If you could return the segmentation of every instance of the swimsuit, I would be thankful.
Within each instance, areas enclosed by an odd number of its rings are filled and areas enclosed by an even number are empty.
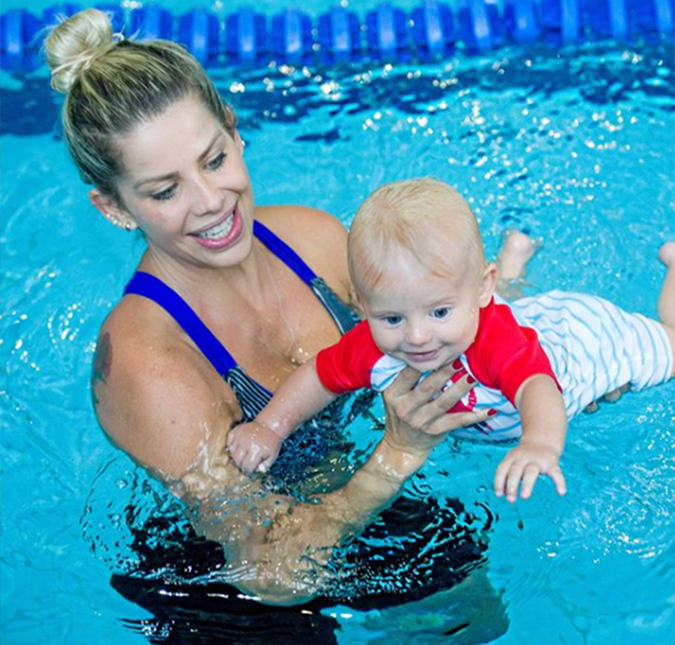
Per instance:
[[[673,374],[673,359],[668,339],[662,325],[639,314],[628,314],[604,299],[585,295],[555,291],[507,303],[497,297],[480,312],[479,327],[475,341],[459,359],[478,383],[451,411],[467,411],[493,408],[498,413],[481,424],[455,430],[452,437],[484,442],[511,442],[519,438],[522,430],[514,399],[520,385],[533,374],[547,374],[555,380],[562,391],[568,417],[572,418],[603,395],[628,383],[636,390],[666,382]],[[367,323],[363,322],[334,345],[319,352],[316,361],[318,375],[324,387],[336,394],[367,386],[378,391],[384,390],[405,366],[403,362],[385,354],[376,346]]]
[[[147,273],[139,271],[135,273],[123,293],[143,296],[155,302],[167,311],[189,336],[235,393],[243,412],[243,422],[252,421],[272,397],[272,393],[245,373],[228,351],[179,294],[159,279]],[[314,273],[295,251],[260,222],[254,221],[253,231],[255,236],[277,257],[285,263],[303,282],[309,286],[334,320],[341,333],[346,333],[358,323],[359,317],[343,302],[337,296],[323,280]]]

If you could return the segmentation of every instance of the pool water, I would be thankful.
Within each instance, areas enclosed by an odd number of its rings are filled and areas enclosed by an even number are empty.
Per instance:
[[[551,50],[502,49],[485,57],[459,57],[432,65],[359,67],[337,70],[213,70],[212,77],[237,110],[258,203],[302,203],[331,211],[347,225],[361,200],[381,182],[430,174],[452,183],[467,197],[478,216],[489,256],[496,255],[504,229],[517,228],[543,240],[543,247],[531,264],[524,292],[531,294],[557,287],[602,295],[625,308],[656,316],[655,303],[664,272],[655,255],[661,243],[675,237],[675,92],[672,44],[649,43],[626,47],[599,44]],[[98,326],[117,300],[143,249],[143,242],[108,225],[91,207],[58,133],[57,100],[49,95],[43,70],[25,81],[3,77],[2,144],[2,452],[1,631],[3,643],[143,643],[146,612],[115,593],[109,582],[112,570],[130,566],[119,517],[140,492],[148,493],[138,506],[166,502],[158,487],[106,442],[91,411],[87,382]],[[502,592],[510,627],[496,644],[665,645],[675,641],[675,383],[630,396],[572,422],[563,463],[570,492],[560,500],[548,481],[539,482],[533,500],[510,505],[494,497],[489,486],[503,450],[445,441],[409,486],[418,496],[459,498],[467,508],[493,515],[488,554],[490,580]],[[338,643],[453,643],[441,628],[452,609],[433,597],[388,611],[356,611],[341,605],[323,611],[336,617]],[[348,429],[349,438],[365,450],[377,435],[366,420]]]

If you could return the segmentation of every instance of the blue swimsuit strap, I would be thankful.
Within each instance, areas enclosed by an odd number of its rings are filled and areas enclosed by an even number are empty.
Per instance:
[[[254,221],[253,228],[254,235],[277,257],[283,261],[301,280],[311,287],[313,281],[317,276],[294,250],[273,233],[270,229],[266,227],[258,221]]]
[[[124,294],[133,294],[145,297],[155,302],[168,312],[188,335],[221,376],[227,375],[238,364],[223,345],[201,320],[189,305],[176,291],[154,276],[145,272],[137,271],[124,289]],[[266,227],[254,220],[254,235],[273,253],[283,261],[309,286],[316,275],[297,254]]]
[[[180,295],[162,281],[154,276],[145,272],[137,271],[126,286],[123,295],[134,294],[145,297],[155,302],[168,312],[195,343],[221,376],[225,376],[236,364],[233,358],[218,339],[208,328]]]

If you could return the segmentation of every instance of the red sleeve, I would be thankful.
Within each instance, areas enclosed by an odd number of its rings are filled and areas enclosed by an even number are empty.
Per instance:
[[[320,351],[316,357],[316,367],[319,378],[324,387],[333,393],[338,394],[366,387],[371,387],[371,369],[383,354],[375,344],[367,322],[363,321],[346,334],[334,345]]]
[[[520,326],[507,304],[496,304],[494,298],[487,307],[481,309],[478,335],[466,354],[469,367],[478,381],[488,387],[500,390],[513,405],[519,388],[530,377],[537,374],[544,374],[552,377],[561,392],[562,390],[553,371],[548,357],[541,346],[536,332],[533,328]]]

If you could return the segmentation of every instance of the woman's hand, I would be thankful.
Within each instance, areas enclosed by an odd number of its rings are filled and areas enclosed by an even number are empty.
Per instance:
[[[430,374],[424,379],[416,384],[422,373],[410,367],[406,367],[384,393],[384,398],[387,420],[385,440],[393,448],[425,459],[434,447],[440,443],[448,433],[486,420],[489,416],[490,409],[471,412],[449,412],[473,387],[475,383],[463,367],[448,365]],[[445,385],[454,380],[450,388]]]
[[[277,459],[283,439],[272,430],[261,424],[254,421],[250,423],[238,425],[231,430],[228,437],[227,448],[238,467],[245,472],[249,474],[256,472],[266,472]]]

